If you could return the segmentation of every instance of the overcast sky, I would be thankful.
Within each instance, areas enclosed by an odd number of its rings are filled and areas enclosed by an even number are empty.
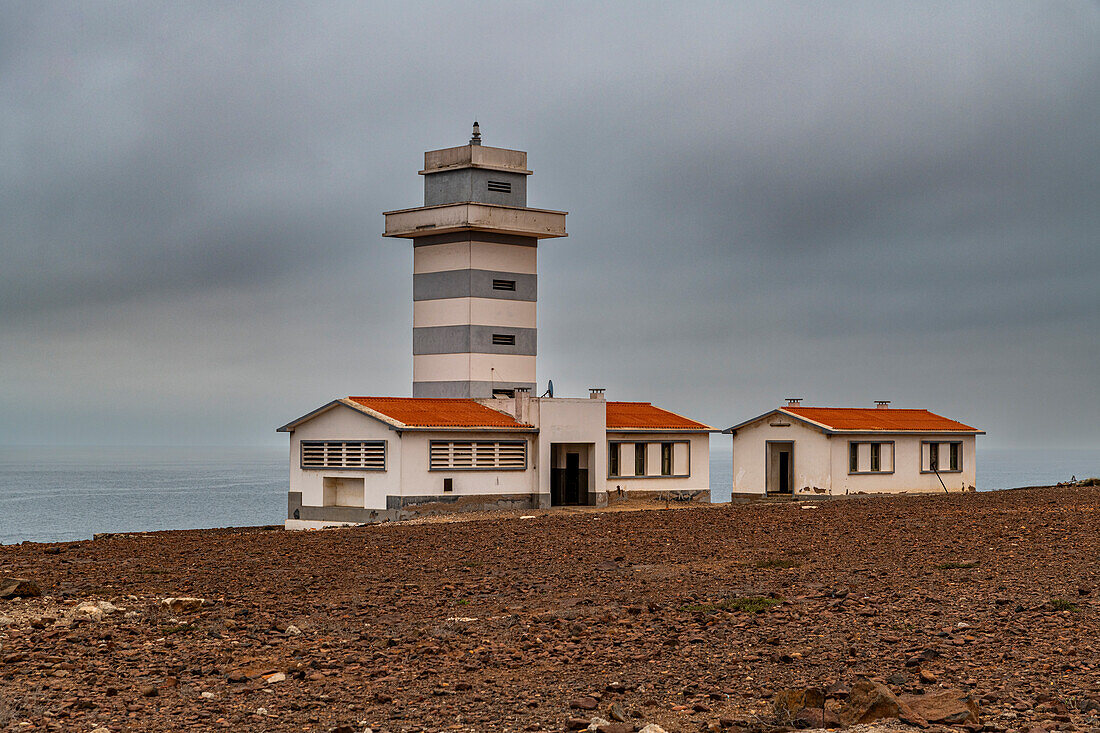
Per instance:
[[[568,238],[540,244],[538,379],[568,397],[602,385],[611,399],[647,400],[723,428],[801,395],[806,404],[923,407],[986,429],[985,446],[1099,446],[1100,427],[1100,4],[1028,1],[1019,3],[426,3],[3,3],[0,7],[0,444],[282,444],[274,428],[338,396],[411,394],[411,246],[381,237],[384,211],[422,204],[422,151],[464,144],[478,118],[486,144],[529,151],[529,205],[568,211]]]

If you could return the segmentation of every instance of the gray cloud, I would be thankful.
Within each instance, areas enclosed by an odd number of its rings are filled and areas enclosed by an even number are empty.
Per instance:
[[[0,442],[265,442],[272,427],[338,394],[409,392],[410,254],[405,243],[381,239],[381,211],[419,204],[421,152],[464,142],[470,120],[479,117],[488,143],[530,151],[532,205],[570,210],[570,238],[547,243],[540,253],[540,375],[573,392],[599,382],[615,397],[652,400],[722,426],[763,410],[793,391],[821,404],[866,404],[877,397],[936,409],[988,429],[990,444],[1095,445],[1100,437],[1088,416],[1100,410],[1097,332],[1100,321],[1100,9],[1084,2],[689,6],[464,4],[93,6],[38,3],[0,9]]]

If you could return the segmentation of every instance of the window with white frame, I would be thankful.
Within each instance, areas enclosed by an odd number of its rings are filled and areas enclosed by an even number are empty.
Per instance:
[[[431,441],[429,446],[430,462],[430,470],[525,470],[527,466],[526,461],[526,441]]]
[[[921,473],[928,473],[936,472],[941,473],[955,473],[963,471],[963,453],[961,441],[923,441],[921,447]]]
[[[685,478],[690,476],[690,441],[669,441],[646,442],[624,441],[608,441],[608,478],[678,477]],[[652,449],[653,456],[648,456]]]
[[[856,474],[873,473],[878,474],[894,472],[894,443],[890,441],[850,441],[848,458],[849,474]]]
[[[339,469],[384,471],[386,460],[386,441],[301,441],[301,469]]]

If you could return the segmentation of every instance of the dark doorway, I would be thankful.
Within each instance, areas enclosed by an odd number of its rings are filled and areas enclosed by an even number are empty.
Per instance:
[[[794,442],[784,442],[768,441],[766,457],[766,493],[774,495],[793,495],[793,464]]]
[[[579,453],[571,452],[566,454],[566,460],[565,477],[563,495],[563,503],[568,504],[578,504],[580,491],[580,458]]]
[[[584,505],[588,503],[589,477],[588,459],[591,454],[591,447],[583,444],[556,444],[551,446],[551,502],[552,506],[569,505]]]

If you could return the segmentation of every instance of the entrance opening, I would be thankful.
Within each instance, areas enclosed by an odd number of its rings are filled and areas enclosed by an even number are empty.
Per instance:
[[[789,495],[793,494],[793,455],[794,451],[793,442],[768,442],[766,458],[766,493],[771,494]]]
[[[593,446],[586,444],[551,444],[551,506],[570,505],[585,505],[589,503],[589,461]]]
[[[323,477],[323,506],[337,506],[364,507],[364,478],[335,477]]]

